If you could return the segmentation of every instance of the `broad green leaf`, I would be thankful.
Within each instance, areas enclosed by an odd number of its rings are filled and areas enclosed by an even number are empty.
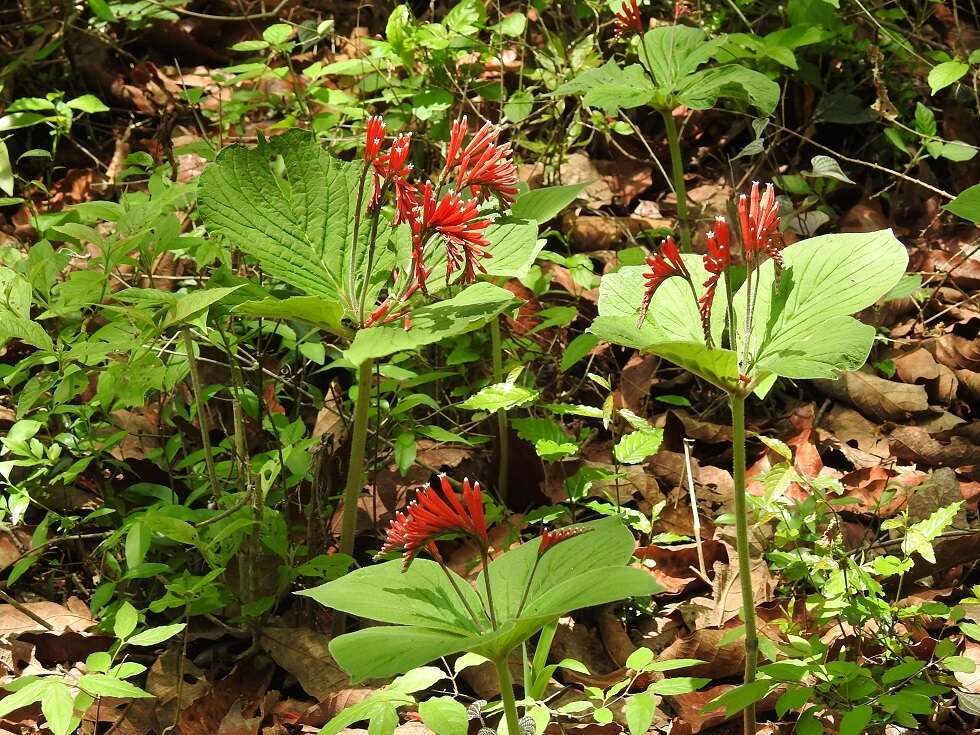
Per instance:
[[[61,681],[54,680],[51,685],[47,688],[41,701],[42,709],[48,728],[56,735],[68,735],[72,729],[72,721],[74,717],[74,706],[75,698],[67,684]]]
[[[468,730],[468,721],[466,708],[453,698],[448,696],[433,698],[419,704],[418,711],[423,723],[438,735],[466,735]]]
[[[196,290],[179,296],[169,311],[163,325],[164,328],[175,325],[194,321],[207,313],[209,308],[240,288],[239,286],[211,288]]]
[[[125,639],[135,630],[139,620],[137,611],[133,605],[126,600],[118,609],[115,616],[113,627],[113,632],[116,637],[120,639]]]
[[[79,678],[78,685],[85,692],[94,696],[108,696],[122,698],[152,698],[153,695],[128,682],[106,674],[86,674]]]
[[[811,161],[812,171],[804,174],[814,177],[819,177],[832,178],[846,183],[855,184],[842,170],[839,163],[832,157],[824,155],[817,155],[812,157]]]
[[[706,39],[705,33],[699,28],[680,25],[658,27],[645,33],[641,41],[642,47],[638,54],[641,61],[653,74],[659,88],[669,93],[675,92],[685,78],[693,73],[720,50],[725,41],[724,37]]]
[[[582,183],[548,187],[530,190],[518,195],[511,208],[510,214],[513,218],[534,220],[540,225],[550,220],[572,203],[588,186],[588,182]]]
[[[9,196],[13,196],[15,181],[7,147],[4,141],[0,139],[0,192],[4,193]]]
[[[736,64],[727,64],[722,66],[709,68],[693,73],[682,81],[675,95],[678,101],[694,109],[709,109],[722,97],[747,101],[765,115],[770,115],[778,104],[780,88],[778,84],[763,74]]]
[[[625,435],[617,442],[614,448],[614,455],[617,461],[622,464],[639,464],[658,451],[663,439],[663,429],[656,428],[649,431],[635,431]]]
[[[363,163],[340,161],[325,151],[309,132],[292,130],[251,148],[235,145],[225,148],[201,176],[198,191],[199,206],[206,226],[213,233],[219,233],[261,263],[265,271],[311,296],[337,301],[347,290],[347,276],[354,245],[352,241],[356,207],[364,169]],[[356,272],[360,274],[367,255],[368,220],[367,207],[369,196],[363,196],[361,225],[356,246]],[[379,256],[387,257],[387,234],[379,235]],[[365,181],[364,186],[369,192],[370,182]]]
[[[951,202],[945,205],[943,208],[964,219],[971,221],[976,224],[980,224],[980,184],[975,184],[962,192]]]
[[[866,727],[870,723],[873,711],[869,705],[863,704],[856,706],[852,709],[844,714],[840,722],[839,731],[840,735],[861,735],[866,732]]]
[[[168,640],[181,631],[186,627],[186,623],[178,623],[168,625],[155,627],[144,630],[134,635],[127,640],[127,645],[136,646],[154,646]]]
[[[330,641],[329,649],[337,664],[350,675],[354,684],[366,679],[388,677],[418,667],[435,659],[467,649],[475,642],[475,638],[454,634],[446,631],[413,626],[376,626],[343,635]]]
[[[761,700],[768,694],[770,688],[775,683],[769,680],[760,680],[738,686],[713,699],[705,706],[706,710],[724,706],[727,716],[731,716],[748,706]]]
[[[937,509],[927,518],[908,527],[902,543],[903,552],[907,557],[917,552],[929,563],[936,563],[935,553],[933,549],[933,542],[954,520],[962,505],[962,501]]]
[[[51,688],[60,683],[54,678],[47,677],[34,679],[29,681],[12,693],[0,699],[0,717],[41,700]]]
[[[904,247],[889,230],[875,232],[826,235],[794,243],[783,251],[785,265],[778,293],[773,292],[774,270],[772,261],[766,261],[755,275],[759,285],[751,343],[756,375],[774,374],[792,378],[832,378],[842,371],[857,369],[867,358],[874,336],[874,328],[848,316],[869,306],[889,291],[904,274],[908,258]],[[735,296],[735,309],[739,314],[745,311],[747,283]]]
[[[929,71],[928,78],[928,82],[933,95],[956,82],[968,72],[969,66],[963,62],[953,61],[950,61],[939,64]]]
[[[686,694],[695,691],[709,682],[711,679],[691,677],[671,677],[660,680],[651,685],[649,689],[651,693],[663,695],[675,695]]]
[[[402,560],[395,560],[358,569],[335,580],[297,594],[311,597],[323,605],[365,618],[402,625],[414,625],[466,635],[475,633],[473,623],[443,571],[437,563],[427,559],[416,559],[406,571],[402,572]],[[479,614],[481,606],[479,598],[465,579],[455,576],[457,587],[466,596],[471,608]]]
[[[100,100],[92,94],[85,94],[67,102],[68,107],[84,112],[89,113],[108,112],[109,108]]]
[[[601,339],[623,345],[643,349],[660,342],[688,342],[704,344],[704,337],[697,302],[689,284],[679,277],[671,278],[664,282],[655,293],[645,320],[637,327],[644,290],[643,273],[649,269],[645,266],[629,266],[604,276],[601,282],[597,318],[588,330]],[[684,255],[684,261],[691,274],[697,296],[701,297],[707,274],[699,256]],[[724,318],[724,298],[715,298],[711,317],[711,331],[716,344],[721,338]],[[723,283],[718,286],[719,293],[724,289]]]
[[[460,408],[477,411],[491,411],[506,410],[525,405],[537,399],[539,393],[535,390],[522,387],[510,382],[488,385],[459,404]]]
[[[352,724],[371,719],[380,708],[386,706],[398,706],[414,704],[414,698],[404,692],[394,689],[395,681],[391,685],[344,709],[323,726],[318,735],[336,735],[347,728]]]
[[[655,707],[654,699],[647,691],[634,694],[628,698],[624,708],[624,714],[630,735],[646,735],[652,723]]]
[[[350,348],[344,352],[346,358],[357,366],[366,359],[382,357],[398,352],[410,350],[479,328],[498,315],[514,302],[514,297],[509,291],[486,282],[478,282],[468,287],[451,299],[418,308],[411,313],[411,328],[406,331],[400,323],[359,330]]]
[[[482,262],[488,276],[508,278],[525,278],[538,255],[545,245],[545,239],[538,239],[538,229],[535,223],[514,218],[509,219],[496,222],[486,229],[485,236],[491,244],[488,250],[490,257]]]
[[[557,545],[541,558],[528,597],[528,605],[549,590],[566,580],[595,569],[626,564],[631,557],[635,543],[632,534],[618,518],[609,518],[584,525],[591,530]],[[499,620],[514,618],[536,557],[540,539],[535,539],[524,543],[491,562],[489,569],[495,608]],[[480,573],[476,587],[482,598],[485,594],[484,572]]]
[[[582,100],[585,105],[602,109],[606,114],[614,114],[620,109],[629,109],[641,106],[649,102],[655,90],[640,65],[634,64],[622,69],[614,60],[610,59],[601,67],[584,72],[574,79],[559,86],[554,92],[554,96],[573,95],[582,95]]]
[[[342,323],[344,311],[341,302],[314,296],[299,296],[283,299],[272,298],[242,302],[234,310],[248,316],[302,321],[336,335],[350,338],[351,332]]]
[[[569,578],[543,591],[536,591],[522,616],[530,618],[539,617],[548,618],[557,617],[577,609],[596,606],[632,597],[650,596],[664,589],[647,570],[620,565],[592,569]]]

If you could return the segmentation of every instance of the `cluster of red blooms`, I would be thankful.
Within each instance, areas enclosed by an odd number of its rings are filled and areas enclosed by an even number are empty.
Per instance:
[[[446,275],[447,281],[459,270],[462,283],[472,283],[484,269],[480,261],[490,257],[484,231],[492,222],[479,209],[479,204],[491,196],[496,197],[502,210],[509,208],[517,194],[517,173],[509,143],[497,143],[502,128],[488,122],[467,141],[468,124],[465,118],[458,118],[452,126],[445,164],[437,184],[427,181],[419,185],[411,182],[412,166],[408,161],[411,145],[411,133],[398,135],[384,153],[384,122],[378,115],[368,119],[363,160],[372,168],[373,186],[370,208],[375,211],[384,201],[386,193],[392,190],[395,213],[392,224],[408,223],[412,234],[412,265],[400,289],[392,288],[390,297],[377,307],[367,320],[367,325],[393,321],[399,318],[399,308],[417,291],[426,292],[426,282],[433,269],[427,265],[433,242],[442,242],[446,251]],[[398,272],[392,275],[398,281]]]
[[[738,231],[744,262],[750,270],[758,267],[767,256],[772,258],[778,275],[783,263],[781,251],[782,240],[779,230],[779,208],[773,185],[768,183],[762,192],[758,182],[753,182],[749,196],[740,195],[737,206],[738,218]],[[703,257],[703,264],[710,277],[702,284],[705,290],[698,301],[699,310],[707,344],[711,347],[710,318],[712,305],[720,278],[732,263],[730,226],[724,217],[717,217],[713,231],[707,233],[707,252]],[[651,270],[644,274],[646,284],[640,311],[640,322],[644,321],[654,294],[661,284],[670,277],[679,276],[690,282],[691,277],[672,238],[667,238],[657,255],[648,257],[646,261]]]
[[[620,36],[632,31],[642,35],[644,28],[642,17],[636,0],[623,0],[619,11],[615,16],[615,35]]]
[[[485,553],[489,548],[489,537],[479,483],[464,479],[462,486],[462,498],[457,497],[446,474],[440,474],[437,482],[433,481],[426,487],[418,490],[415,498],[404,511],[399,511],[389,527],[384,544],[379,552],[379,558],[395,551],[400,552],[403,558],[403,571],[408,569],[411,563],[422,550],[426,550],[438,561],[442,561],[434,541],[442,535],[453,533],[460,533],[477,541]],[[581,534],[590,529],[579,527],[570,527],[556,530],[546,530],[542,533],[538,553],[538,558],[557,544]]]

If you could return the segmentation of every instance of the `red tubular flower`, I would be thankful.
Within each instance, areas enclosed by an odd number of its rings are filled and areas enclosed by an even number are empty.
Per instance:
[[[439,475],[439,483],[431,482],[428,487],[419,490],[405,512],[399,511],[391,523],[379,556],[395,551],[402,551],[404,572],[422,549],[431,549],[436,538],[448,533],[460,533],[473,537],[481,544],[484,551],[490,546],[479,482],[471,484],[468,479],[464,479],[461,500],[453,490],[447,476]]]
[[[556,530],[544,530],[540,538],[540,544],[538,550],[538,558],[542,556],[550,549],[556,545],[564,541],[592,530],[593,529],[582,527],[569,527]]]
[[[416,211],[413,223],[413,260],[416,268],[422,268],[422,256],[426,239],[433,233],[438,234],[445,242],[447,253],[447,265],[446,276],[448,280],[456,270],[462,268],[462,282],[469,283],[475,280],[478,272],[486,272],[478,260],[491,257],[486,249],[490,244],[481,233],[490,224],[490,220],[480,217],[475,198],[463,202],[457,194],[446,194],[437,203],[431,183],[427,182],[421,189],[421,215]]]
[[[645,318],[654,294],[661,284],[669,278],[675,276],[680,276],[690,280],[690,275],[680,255],[679,249],[672,237],[668,237],[661,246],[660,251],[657,255],[647,257],[646,262],[651,270],[643,274],[646,281],[644,295],[640,310],[639,325]]]
[[[517,170],[511,158],[511,144],[496,144],[502,128],[489,122],[482,127],[464,147],[463,143],[469,126],[465,118],[460,117],[453,123],[444,169],[444,176],[455,169],[455,194],[469,187],[475,197],[484,198],[489,194],[496,195],[504,208],[510,206],[517,194]]]
[[[742,240],[743,252],[747,264],[750,268],[762,251],[768,254],[774,261],[778,272],[783,265],[780,247],[782,241],[779,229],[779,208],[772,183],[766,185],[764,192],[760,193],[759,182],[753,182],[749,197],[743,194],[739,198],[737,209]]]
[[[679,19],[692,13],[692,9],[688,0],[675,0],[673,13],[674,15],[674,21],[676,24]]]
[[[383,119],[379,116],[373,116],[368,118],[366,127],[364,153],[364,160],[368,163],[373,163],[377,157],[384,139],[385,129],[385,125]]]
[[[638,7],[637,0],[622,0],[622,4],[620,10],[615,17],[615,35],[620,36],[631,30],[639,34],[643,33],[643,21]]]
[[[411,133],[398,135],[386,153],[378,155],[374,158],[373,192],[370,204],[371,209],[375,209],[380,204],[383,188],[389,184],[394,184],[395,191],[396,211],[395,224],[404,221],[409,210],[405,207],[415,206],[415,186],[408,181],[413,166],[407,162],[411,149]]]
[[[698,301],[699,311],[707,345],[712,346],[712,340],[710,328],[710,314],[717,286],[721,276],[731,264],[730,235],[728,224],[724,217],[716,217],[715,229],[707,234],[707,243],[708,251],[703,257],[704,266],[710,277],[704,282],[705,291]]]

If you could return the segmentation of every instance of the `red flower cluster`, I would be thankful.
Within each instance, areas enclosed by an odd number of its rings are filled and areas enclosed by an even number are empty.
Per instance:
[[[681,276],[690,281],[690,275],[682,259],[678,248],[672,237],[668,237],[661,246],[660,251],[656,256],[648,256],[645,261],[651,270],[643,275],[646,280],[644,296],[641,304],[639,324],[644,321],[652,299],[656,291],[664,281],[673,276]]]
[[[390,294],[365,320],[365,326],[393,321],[402,317],[407,300],[417,291],[426,292],[426,282],[433,268],[426,265],[432,239],[437,238],[446,248],[446,281],[458,270],[463,284],[473,282],[485,269],[479,261],[490,256],[484,232],[491,222],[479,209],[479,204],[490,196],[496,196],[503,210],[510,206],[517,194],[517,169],[513,162],[510,143],[498,143],[501,127],[487,122],[466,142],[470,127],[464,117],[457,119],[452,126],[445,164],[437,186],[429,182],[418,185],[411,181],[412,164],[408,162],[411,148],[411,134],[398,135],[386,151],[382,152],[385,128],[381,117],[373,116],[367,122],[363,160],[371,167],[373,184],[370,209],[377,210],[388,192],[393,191],[395,213],[392,224],[407,223],[412,231],[412,263],[404,283]],[[397,285],[399,274],[396,270],[392,277]],[[464,193],[471,197],[463,200]]]
[[[538,550],[538,556],[539,558],[556,545],[564,541],[590,531],[593,529],[582,527],[568,527],[563,529],[553,530],[544,530],[540,538],[540,544]]]
[[[479,259],[491,257],[486,249],[490,243],[483,236],[482,231],[491,224],[489,219],[480,218],[476,199],[463,200],[455,193],[446,194],[437,202],[431,183],[427,182],[423,187],[421,214],[412,221],[413,241],[417,250],[422,247],[429,234],[436,233],[445,241],[447,255],[447,267],[446,276],[448,280],[456,270],[462,268],[462,281],[467,283],[475,280],[478,272],[486,272]],[[424,287],[424,279],[420,279],[420,287]],[[416,261],[421,262],[421,257],[415,257]]]
[[[759,182],[753,182],[749,196],[740,195],[737,207],[743,251],[746,262],[750,267],[758,261],[763,251],[773,259],[778,271],[783,265],[780,249],[782,241],[779,229],[779,207],[773,186],[770,182],[760,195]]]
[[[473,196],[484,200],[489,193],[497,196],[503,207],[509,207],[517,194],[517,170],[511,158],[511,143],[497,144],[501,128],[488,122],[474,134],[468,144],[463,144],[469,126],[466,118],[460,117],[453,123],[443,176],[455,171],[455,193],[459,194],[462,190],[469,188]]]
[[[710,328],[710,314],[717,286],[721,276],[731,264],[730,231],[727,222],[723,216],[716,217],[715,229],[707,234],[707,245],[708,251],[703,257],[704,266],[709,275],[708,279],[703,283],[705,290],[699,301],[699,311],[707,345],[711,347],[712,343]]]
[[[467,478],[463,482],[462,501],[457,497],[446,475],[441,474],[438,487],[434,481],[427,487],[419,490],[405,512],[399,511],[391,523],[379,556],[385,555],[394,551],[401,551],[403,558],[403,571],[407,569],[421,550],[426,549],[438,556],[433,542],[440,536],[449,533],[461,533],[475,538],[485,550],[490,546],[479,482],[471,484]]]
[[[615,35],[621,36],[631,30],[639,34],[643,33],[644,26],[637,2],[637,0],[622,0],[622,4],[620,10],[615,16]]]

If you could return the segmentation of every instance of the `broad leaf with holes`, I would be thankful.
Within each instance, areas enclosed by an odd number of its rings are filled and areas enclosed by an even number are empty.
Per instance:
[[[521,600],[538,553],[539,540],[524,543],[490,562],[489,572],[497,629],[493,630],[486,612],[489,608],[482,572],[474,590],[464,579],[426,559],[418,559],[403,573],[400,559],[365,568],[302,593],[329,607],[386,624],[337,637],[329,647],[337,663],[357,681],[400,673],[440,657],[467,650],[492,659],[499,659],[550,621],[573,610],[651,594],[662,590],[647,571],[628,566],[634,547],[633,536],[617,517],[586,524],[589,531],[555,546],[542,556],[522,611]],[[469,608],[478,616],[475,622],[458,596],[464,594]]]

